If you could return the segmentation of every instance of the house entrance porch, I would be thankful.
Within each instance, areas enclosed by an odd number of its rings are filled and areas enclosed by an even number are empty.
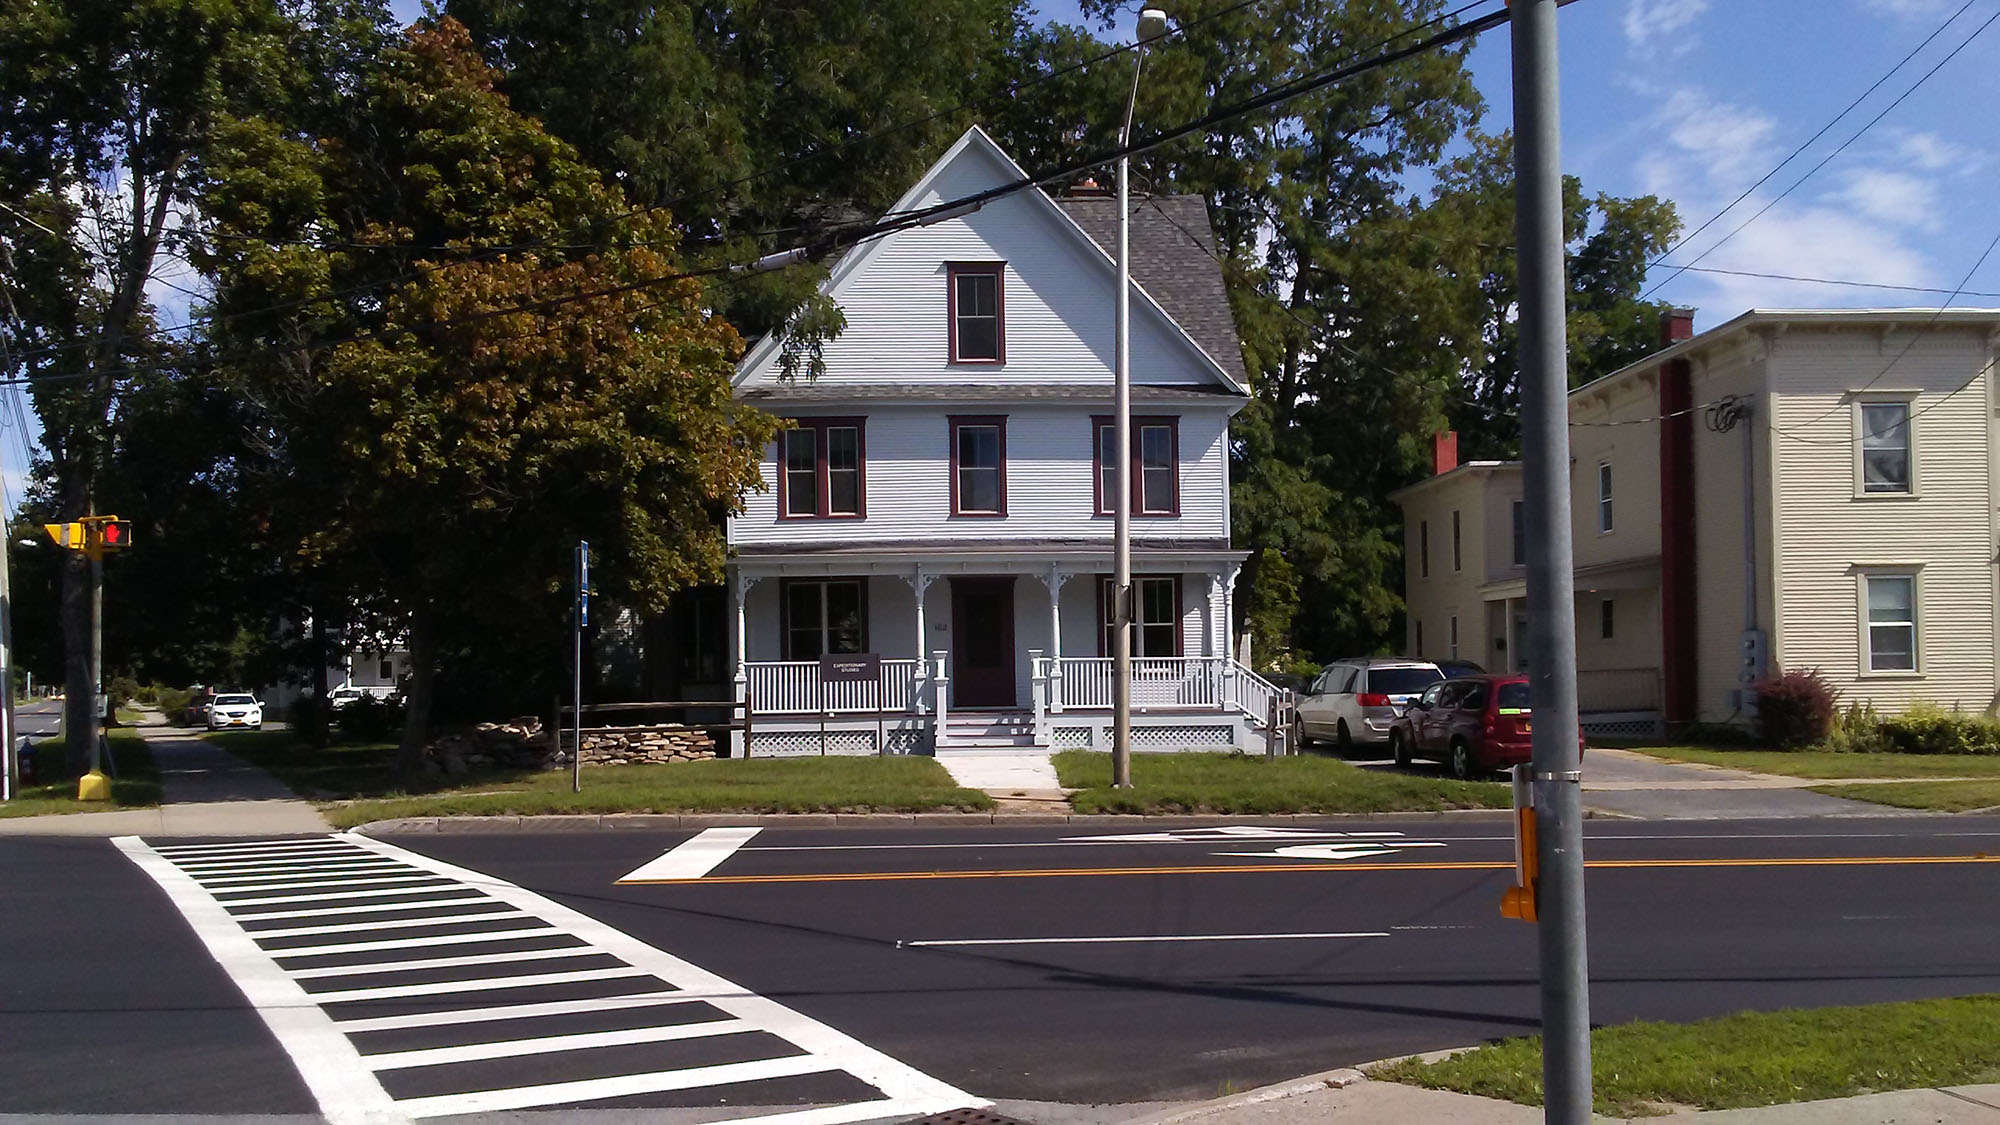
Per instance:
[[[749,700],[754,715],[751,753],[818,752],[821,723],[840,733],[827,739],[828,753],[914,752],[979,742],[967,730],[1005,729],[1009,744],[1098,745],[1110,718],[1111,659],[1106,655],[1109,551],[1076,549],[972,552],[914,551],[819,551],[743,557],[732,563],[729,587],[737,698]],[[1221,549],[1135,552],[1135,657],[1133,667],[1134,726],[1182,728],[1134,739],[1160,747],[1249,745],[1278,692],[1227,655],[1232,588],[1243,553]],[[875,655],[880,676],[863,682],[822,679],[821,656]],[[1006,723],[951,723],[953,713],[987,709],[1005,713]],[[792,737],[808,727],[813,738]]]

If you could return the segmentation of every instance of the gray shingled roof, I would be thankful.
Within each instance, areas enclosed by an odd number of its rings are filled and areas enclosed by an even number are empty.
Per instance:
[[[1248,381],[1236,327],[1224,287],[1220,264],[1212,253],[1213,237],[1205,200],[1199,196],[1139,196],[1132,199],[1130,243],[1132,275],[1217,363],[1241,384]],[[1115,255],[1118,213],[1115,196],[1057,196],[1054,201],[1108,254]]]

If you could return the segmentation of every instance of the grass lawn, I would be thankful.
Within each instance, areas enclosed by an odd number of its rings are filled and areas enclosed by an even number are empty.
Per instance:
[[[1685,1025],[1635,1023],[1592,1031],[1593,1082],[1596,1112],[1623,1117],[1657,1111],[1662,1103],[1720,1109],[1816,1100],[1885,1091],[2000,1080],[2000,996],[1986,996],[1774,1013],[1746,1013]],[[1501,1041],[1428,1066],[1411,1060],[1374,1070],[1371,1077],[1540,1105],[1542,1100],[1540,1038]]]
[[[23,786],[13,800],[0,803],[0,818],[103,811],[116,808],[151,807],[161,804],[158,768],[134,729],[111,728],[108,741],[119,776],[112,783],[110,801],[77,801],[77,778],[69,777]],[[60,772],[64,748],[60,739],[42,739],[34,742],[37,762],[54,764]]]
[[[1893,753],[1850,753],[1806,750],[1798,751],[1739,750],[1690,747],[1634,747],[1634,751],[1669,760],[1692,762],[1802,778],[1976,777],[2000,779],[2000,755],[1928,755]]]
[[[982,791],[958,788],[941,765],[926,757],[844,757],[702,761],[661,765],[585,766],[581,793],[573,793],[567,770],[489,772],[463,778],[438,778],[417,793],[396,785],[388,766],[394,748],[387,744],[354,744],[314,749],[286,731],[220,733],[209,736],[218,744],[273,773],[299,793],[319,801],[328,820],[341,828],[394,817],[645,812],[765,812],[776,813],[956,811],[990,809],[994,803]]]
[[[2000,807],[2000,779],[1989,780],[1918,782],[1886,784],[1834,785],[1812,787],[1812,791],[1831,796],[1865,801],[1902,808],[1955,812]]]
[[[1077,813],[1185,813],[1252,814],[1422,811],[1462,808],[1503,808],[1511,805],[1511,789],[1499,782],[1461,782],[1423,774],[1361,769],[1336,759],[1307,755],[1268,759],[1260,755],[1225,753],[1134,754],[1132,767],[1133,789],[1112,790],[1109,753],[1068,749],[1053,756],[1062,786],[1082,790],[1071,796]]]

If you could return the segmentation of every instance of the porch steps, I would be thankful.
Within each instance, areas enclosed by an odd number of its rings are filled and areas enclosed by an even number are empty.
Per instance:
[[[1035,748],[1033,714],[1027,711],[959,711],[947,713],[939,748],[948,750],[973,749]]]

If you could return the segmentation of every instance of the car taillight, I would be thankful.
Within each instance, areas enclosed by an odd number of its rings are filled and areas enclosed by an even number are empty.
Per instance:
[[[1361,693],[1358,697],[1358,704],[1363,707],[1385,707],[1390,706],[1390,700],[1388,694],[1378,693]]]

